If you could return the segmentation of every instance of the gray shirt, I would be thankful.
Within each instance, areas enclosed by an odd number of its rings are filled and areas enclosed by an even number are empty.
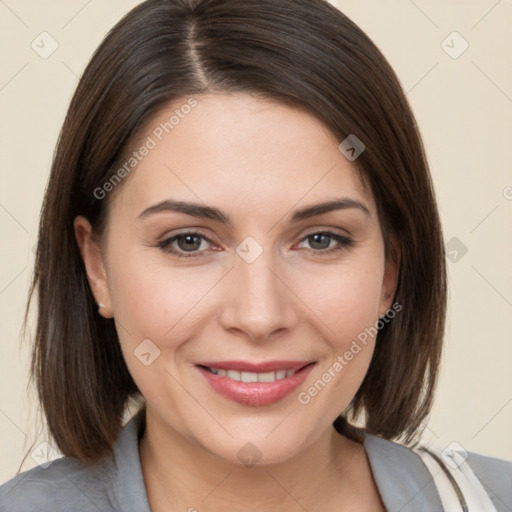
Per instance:
[[[115,446],[114,456],[106,458],[91,468],[87,468],[75,459],[64,457],[55,460],[48,466],[44,465],[35,467],[16,476],[0,487],[0,512],[69,512],[73,511],[88,512],[150,512],[138,451],[138,443],[144,427],[144,411],[139,411],[122,429]],[[418,455],[405,446],[366,433],[364,444],[375,480],[386,508],[390,512],[435,512],[443,510],[438,492],[430,474]],[[470,452],[466,461],[483,484],[498,512],[512,512],[512,462],[496,458],[488,457]],[[197,503],[191,503],[189,508],[201,510],[201,498],[197,498]]]

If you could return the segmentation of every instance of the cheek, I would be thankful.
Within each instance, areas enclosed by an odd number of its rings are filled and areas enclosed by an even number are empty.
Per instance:
[[[314,286],[303,284],[297,291],[318,319],[315,329],[328,344],[330,348],[320,366],[313,382],[309,383],[309,387],[303,388],[298,398],[299,403],[308,407],[313,415],[320,415],[324,414],[333,419],[349,404],[365,377],[373,354],[377,333],[377,327],[383,268],[378,258],[370,258],[354,262],[347,261],[343,268],[331,268],[328,273],[315,275]]]
[[[345,350],[346,345],[362,331],[369,326],[374,325],[378,318],[384,267],[378,252],[368,251],[355,257],[348,257],[339,265],[326,266],[302,275],[307,275],[307,279],[297,279],[293,290],[302,301],[318,318],[324,326],[322,330],[326,338],[331,340],[334,349]]]
[[[358,276],[352,275],[341,281],[335,293],[331,293],[328,298],[324,300],[325,317],[330,319],[331,328],[336,333],[340,335],[336,337],[335,347],[337,351],[344,351],[349,343],[368,327],[374,325],[378,318],[380,288],[374,279],[363,279]]]
[[[124,328],[132,344],[146,338],[158,340],[167,339],[180,339],[184,328],[194,317],[201,308],[201,299],[207,296],[217,279],[210,273],[197,267],[193,268],[149,265],[140,256],[127,254],[115,269],[109,282],[116,319]]]
[[[109,277],[109,283],[117,330],[123,355],[130,373],[144,396],[154,403],[167,403],[176,408],[180,403],[180,390],[173,378],[175,366],[173,362],[179,357],[180,347],[195,336],[200,314],[204,314],[203,301],[216,281],[211,273],[169,266],[148,264],[147,254],[137,250],[122,251],[120,245],[118,252],[112,255],[112,261],[116,260],[120,263],[112,267]],[[169,386],[175,390],[169,393]]]

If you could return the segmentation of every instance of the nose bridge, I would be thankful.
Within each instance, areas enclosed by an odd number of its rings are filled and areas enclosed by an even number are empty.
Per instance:
[[[267,337],[275,330],[292,326],[297,317],[292,304],[292,294],[283,282],[285,276],[280,276],[279,268],[272,247],[265,247],[252,236],[247,236],[236,248],[237,257],[231,275],[231,280],[229,286],[232,292],[224,306],[222,317],[225,328],[238,328],[254,339]]]

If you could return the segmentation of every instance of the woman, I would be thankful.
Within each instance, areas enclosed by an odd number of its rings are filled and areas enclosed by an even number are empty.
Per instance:
[[[111,31],[91,59],[72,100],[57,147],[42,212],[33,288],[38,290],[38,319],[32,370],[54,444],[65,456],[19,475],[0,488],[0,510],[109,510],[159,511],[278,510],[429,511],[447,509],[440,478],[444,470],[426,463],[413,451],[431,407],[441,354],[446,304],[446,274],[442,232],[428,168],[415,120],[394,72],[368,37],[338,10],[322,0],[149,0],[132,9]],[[467,469],[495,510],[510,510],[512,463],[475,454],[455,465]],[[129,403],[136,405],[136,414],[123,426]]]

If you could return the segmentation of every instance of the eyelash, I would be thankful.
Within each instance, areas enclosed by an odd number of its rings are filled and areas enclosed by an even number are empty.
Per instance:
[[[343,251],[353,246],[354,242],[353,240],[345,236],[335,233],[327,231],[317,231],[306,234],[300,241],[302,242],[315,235],[325,235],[337,241],[340,245],[327,249],[311,249],[307,251],[322,255],[327,255]],[[173,236],[173,237],[158,242],[157,246],[166,252],[172,254],[178,258],[192,258],[201,257],[207,251],[200,251],[192,253],[184,253],[171,248],[171,244],[175,241],[190,235],[197,236],[210,243],[212,243],[207,237],[200,233],[196,232],[184,232]]]

